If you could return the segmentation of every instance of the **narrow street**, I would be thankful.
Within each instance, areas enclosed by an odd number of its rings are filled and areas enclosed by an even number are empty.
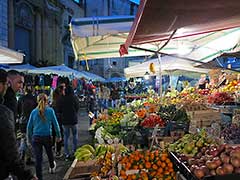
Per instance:
[[[43,179],[46,180],[62,180],[69,167],[71,166],[72,162],[73,161],[67,161],[62,157],[57,159],[55,158],[57,165],[56,173],[54,174],[49,174],[48,170],[49,166],[47,158],[45,151],[43,155],[44,156],[43,167]],[[88,132],[89,124],[88,114],[84,108],[83,107],[80,111],[80,116],[78,124],[78,141],[79,139],[78,145],[80,146],[87,143],[91,143],[91,137]],[[34,166],[29,166],[32,170],[33,168],[33,172],[35,172],[35,170]],[[71,145],[71,140],[70,138],[69,145]],[[62,150],[63,152],[63,149]]]

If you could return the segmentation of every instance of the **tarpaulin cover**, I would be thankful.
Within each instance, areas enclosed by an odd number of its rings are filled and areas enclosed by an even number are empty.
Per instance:
[[[73,18],[70,25],[71,35],[71,40],[75,55],[76,60],[84,60],[105,58],[109,58],[120,57],[119,50],[119,46],[125,42],[128,36],[128,34],[132,25],[134,18],[133,16],[107,16],[107,17]],[[138,56],[147,55],[142,51],[134,50],[130,50],[128,56]]]
[[[219,0],[215,1],[205,0],[198,1],[194,0],[148,0],[141,0],[137,15],[133,23],[133,25],[126,41],[124,45],[121,46],[120,51],[121,55],[128,53],[129,46],[139,45],[152,44],[158,45],[158,42],[165,41],[170,38],[174,39],[197,35],[207,33],[239,27],[240,25],[240,5],[239,0]],[[175,34],[172,33],[176,30]],[[237,35],[236,38],[240,38]]]
[[[162,75],[166,74],[175,75],[184,75],[188,77],[199,77],[199,73],[208,73],[209,69],[197,68],[194,67],[194,63],[189,61],[168,56],[165,56],[161,58],[161,71]],[[124,70],[125,77],[129,78],[134,77],[143,77],[147,71],[150,75],[154,76],[158,76],[160,72],[160,67],[159,60],[157,59],[152,59],[150,60],[137,65],[126,68]],[[149,67],[151,63],[153,63],[156,71],[155,74],[151,73]]]

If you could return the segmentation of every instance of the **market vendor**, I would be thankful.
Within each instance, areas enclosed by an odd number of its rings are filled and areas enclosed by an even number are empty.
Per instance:
[[[198,82],[198,88],[201,89],[206,89],[209,82],[209,79],[208,79],[206,74],[202,74]]]

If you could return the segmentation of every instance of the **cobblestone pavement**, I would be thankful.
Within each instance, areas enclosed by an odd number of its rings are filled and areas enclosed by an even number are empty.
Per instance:
[[[58,159],[56,159],[57,166],[56,173],[54,174],[49,174],[48,169],[49,167],[48,162],[45,151],[44,153],[43,170],[43,180],[62,180],[69,167],[71,166],[72,162],[73,161],[67,161],[62,157]],[[89,124],[89,120],[88,115],[85,109],[81,109],[80,112],[79,120],[78,125],[78,145],[81,146],[82,144],[91,143],[92,140],[90,135],[88,132]],[[32,169],[33,169],[33,172],[35,172],[35,170],[34,166],[27,166]],[[69,142],[72,142],[71,139]],[[70,144],[72,143],[68,143]]]

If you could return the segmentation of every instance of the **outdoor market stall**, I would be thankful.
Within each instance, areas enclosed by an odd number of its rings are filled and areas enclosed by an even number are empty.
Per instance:
[[[64,76],[70,76],[79,78],[83,77],[89,80],[100,81],[105,81],[105,79],[100,76],[87,72],[83,71],[78,71],[68,67],[64,65],[60,65],[58,66],[51,66],[39,68],[29,70],[28,73],[33,74],[56,74]]]
[[[16,70],[20,72],[29,72],[27,71],[32,70],[36,69],[36,67],[32,65],[31,66],[28,62],[27,64],[13,65],[9,66],[8,69],[11,69]]]
[[[162,75],[166,74],[173,75],[183,75],[183,74],[189,77],[199,77],[201,73],[208,73],[209,69],[203,68],[198,68],[194,67],[194,62],[189,61],[182,59],[169,56],[165,56],[161,58],[161,65]],[[160,66],[159,64],[159,60],[157,59],[151,59],[141,64],[129,67],[124,69],[125,77],[129,78],[132,77],[143,77],[147,71],[150,75],[155,76],[159,75]],[[150,67],[151,66],[149,65],[154,66],[155,73],[151,72]]]
[[[171,93],[166,97],[160,97],[155,94],[148,95],[146,99],[132,102],[119,109],[109,110],[99,116],[92,128],[95,142],[93,146],[87,145],[80,147],[76,153],[76,160],[65,179],[78,178],[85,173],[92,174],[93,179],[174,179],[225,179],[230,178],[239,179],[240,157],[239,152],[240,146],[232,144],[232,138],[239,137],[239,120],[237,125],[225,126],[221,127],[220,112],[212,110],[209,105],[224,104],[235,100],[232,95],[240,90],[240,81],[236,79],[223,87],[210,90],[201,90],[191,87],[187,87],[181,92]],[[237,51],[239,43],[239,27],[240,18],[239,8],[240,4],[236,0],[212,2],[205,0],[198,3],[189,0],[177,1],[142,0],[137,15],[125,44],[120,50],[121,54],[126,53],[129,46],[153,53],[160,53],[165,55],[170,46],[171,56],[188,60],[195,63],[200,62],[200,64],[209,61],[225,51]],[[180,56],[176,51],[183,45],[190,45],[190,51]],[[187,122],[196,131],[184,135]],[[88,167],[86,172],[79,170],[74,171],[74,167]],[[199,35],[190,39],[189,35]],[[89,165],[89,160],[97,162]],[[173,132],[177,129],[184,133]],[[163,138],[166,134],[170,141]],[[144,139],[150,140],[142,144]],[[161,58],[159,58],[161,69]]]
[[[73,18],[70,24],[71,36],[71,40],[75,55],[75,58],[79,60],[87,60],[94,59],[109,58],[120,57],[119,52],[119,46],[125,42],[127,38],[129,32],[134,18],[133,16],[109,16],[107,17],[103,17],[81,18]],[[142,51],[134,50],[130,50],[128,57],[129,56],[141,56],[149,54]]]
[[[24,54],[20,53],[10,49],[0,46],[0,63],[3,64],[18,63],[22,63]]]
[[[147,0],[141,0],[141,2],[137,14],[130,32],[125,44],[121,47],[120,52],[123,54],[127,53],[128,48],[138,45],[143,45],[145,50],[152,50],[146,45],[153,46],[160,45],[158,51],[162,52],[161,51],[163,47],[159,42],[168,40],[167,43],[171,40],[182,38],[190,36],[194,36],[217,31],[231,29],[239,27],[240,18],[240,14],[238,10],[240,5],[237,0],[233,0],[227,1],[222,0],[215,2],[204,0],[198,3],[190,0],[185,0],[181,2],[176,0],[169,1]]]

